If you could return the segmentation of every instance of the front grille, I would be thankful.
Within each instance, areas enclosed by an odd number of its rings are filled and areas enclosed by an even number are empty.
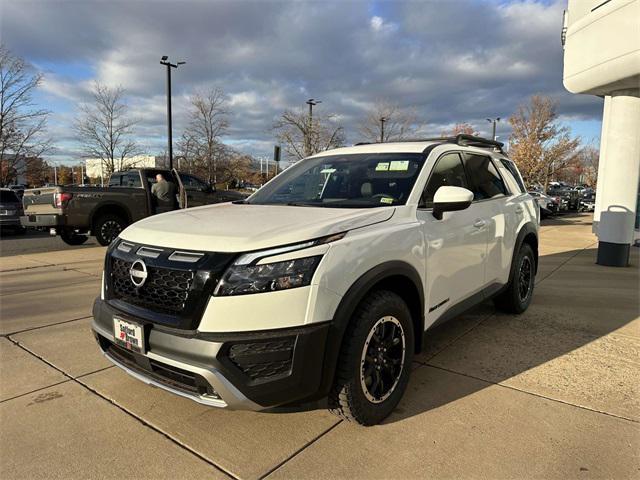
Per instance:
[[[129,271],[133,262],[128,262],[121,259],[112,257],[111,272],[112,277],[113,297],[134,305],[169,314],[177,314],[184,310],[194,278],[194,272],[187,270],[178,270],[165,268],[147,267],[148,276],[143,286],[138,289],[131,280]]]
[[[229,350],[229,360],[246,375],[253,380],[265,379],[281,375],[286,375],[290,373],[292,365],[295,336],[283,339],[269,342],[239,343],[232,345]]]
[[[109,248],[105,264],[105,299],[115,309],[136,319],[141,323],[161,324],[173,328],[188,330],[196,330],[211,295],[224,272],[236,255],[231,253],[189,251],[138,244],[127,241],[120,241]],[[146,267],[147,277],[141,287],[136,288],[130,277],[130,268],[136,262],[143,262]]]
[[[118,362],[122,364],[131,370],[149,377],[159,383],[168,387],[193,395],[205,395],[219,399],[220,397],[210,384],[201,376],[195,373],[153,360],[147,358],[129,351],[104,339],[100,341],[107,344],[103,346],[108,354]]]

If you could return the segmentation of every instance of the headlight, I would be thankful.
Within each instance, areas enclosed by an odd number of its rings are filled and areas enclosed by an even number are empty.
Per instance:
[[[214,296],[223,296],[249,294],[282,290],[300,287],[309,285],[322,256],[309,257],[258,265],[233,263],[226,271],[214,292]]]

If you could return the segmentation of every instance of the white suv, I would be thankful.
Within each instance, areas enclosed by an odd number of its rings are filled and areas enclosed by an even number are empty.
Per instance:
[[[500,143],[461,134],[454,138],[379,144],[365,144],[324,152],[294,164],[244,201],[200,207],[146,218],[126,228],[107,250],[101,297],[95,301],[93,328],[101,349],[111,361],[141,380],[207,405],[257,410],[327,398],[331,409],[345,418],[367,425],[378,423],[393,411],[406,389],[413,355],[421,350],[425,331],[491,297],[499,308],[516,314],[525,310],[531,301],[537,264],[539,211],[536,203],[527,193],[515,165],[503,154]]]

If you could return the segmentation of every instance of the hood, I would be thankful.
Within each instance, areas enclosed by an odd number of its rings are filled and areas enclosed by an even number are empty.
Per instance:
[[[132,242],[170,248],[222,252],[239,252],[256,250],[303,241],[367,226],[388,220],[394,215],[395,207],[355,209],[289,206],[281,205],[257,205],[224,203],[176,211],[149,217],[130,226],[121,233],[119,237]]]

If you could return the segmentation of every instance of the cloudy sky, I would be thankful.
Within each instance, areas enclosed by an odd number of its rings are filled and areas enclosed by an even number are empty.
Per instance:
[[[562,85],[562,53],[560,31],[566,0],[552,1],[539,0],[305,1],[183,1],[1,0],[0,5],[0,40],[16,54],[24,57],[46,75],[36,100],[51,111],[50,129],[57,142],[56,160],[68,161],[80,159],[70,126],[78,104],[85,101],[93,80],[125,87],[133,116],[140,120],[137,129],[139,140],[149,153],[160,153],[165,147],[165,76],[159,60],[163,54],[188,63],[174,72],[174,139],[184,127],[189,94],[218,85],[228,94],[231,126],[224,141],[248,153],[259,155],[272,153],[273,137],[270,128],[283,109],[301,106],[311,97],[323,100],[317,108],[323,112],[336,114],[346,129],[350,143],[358,141],[357,124],[378,99],[413,108],[426,123],[425,134],[438,135],[453,123],[468,122],[485,135],[491,128],[485,117],[507,117],[534,92],[552,95],[558,102],[562,119],[587,142],[598,142],[602,104],[599,98],[567,94]],[[499,140],[508,140],[508,123],[498,125]]]

